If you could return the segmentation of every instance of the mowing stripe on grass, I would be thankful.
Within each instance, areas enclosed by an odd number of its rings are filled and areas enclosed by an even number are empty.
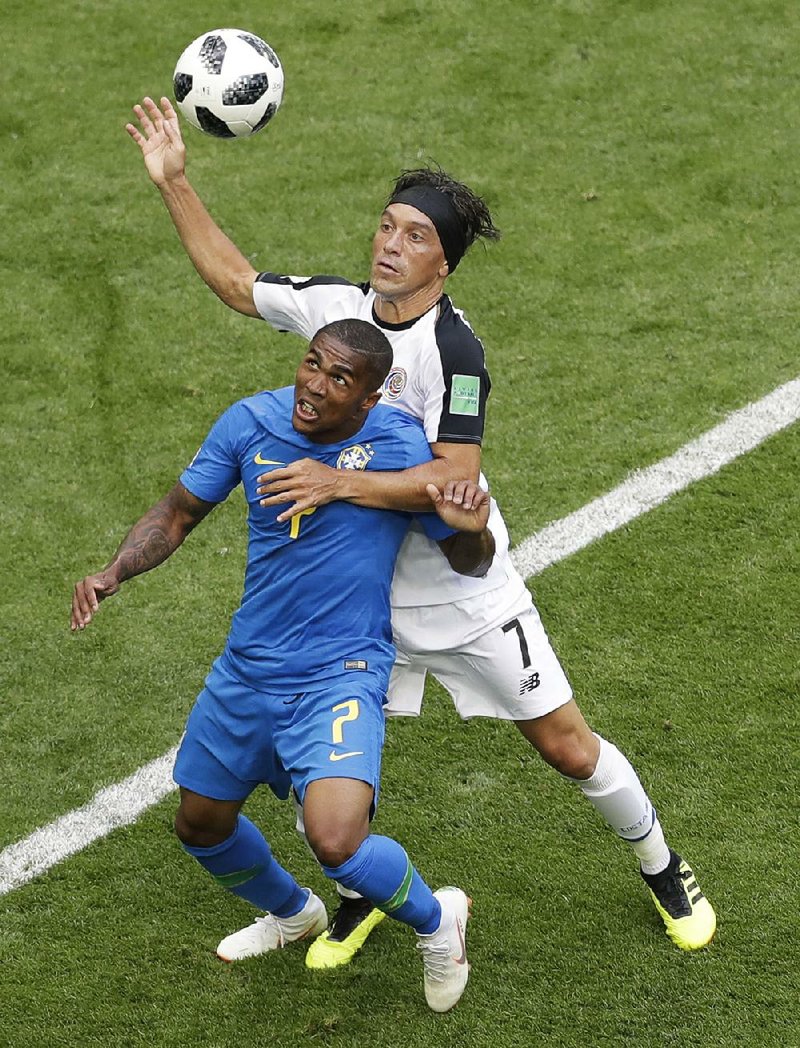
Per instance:
[[[632,473],[622,484],[560,520],[553,522],[517,546],[512,555],[517,570],[527,579],[649,511],[692,483],[710,475],[800,418],[800,379],[795,379],[778,388],[763,398],[729,415],[726,420],[655,465]]]
[[[528,578],[640,516],[694,482],[712,474],[800,418],[800,378],[784,384],[765,397],[731,414],[725,421],[655,465],[636,472],[616,488],[559,521],[553,522],[518,546],[512,556],[518,571]],[[175,748],[120,782],[98,792],[90,802],[0,852],[0,896],[22,885],[120,826],[130,824],[147,808],[163,799],[175,786],[170,775],[176,752]]]

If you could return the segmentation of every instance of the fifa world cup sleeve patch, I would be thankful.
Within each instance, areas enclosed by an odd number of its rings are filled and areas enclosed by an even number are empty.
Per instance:
[[[453,374],[449,408],[450,414],[472,416],[479,416],[479,410],[480,378],[476,376]]]

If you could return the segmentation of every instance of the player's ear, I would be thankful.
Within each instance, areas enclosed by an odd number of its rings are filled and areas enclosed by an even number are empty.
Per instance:
[[[437,274],[443,279],[448,276],[450,271],[448,262],[446,260],[439,269]]]
[[[361,406],[363,410],[370,411],[380,400],[382,395],[380,389],[368,395],[363,401]]]

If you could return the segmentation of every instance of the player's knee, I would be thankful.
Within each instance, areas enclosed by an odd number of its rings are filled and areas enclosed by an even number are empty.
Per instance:
[[[183,811],[179,808],[174,820],[174,829],[177,837],[183,844],[192,847],[202,846],[197,843],[201,830],[196,824],[192,823]]]
[[[341,866],[355,854],[363,840],[363,835],[354,830],[350,827],[344,826],[326,826],[310,834],[307,829],[307,838],[314,854],[322,866],[335,869]]]
[[[210,848],[220,844],[232,834],[235,828],[235,817],[232,823],[228,818],[222,819],[203,809],[182,804],[177,811],[174,822],[175,832],[181,843],[190,847],[203,848]]]
[[[591,778],[595,770],[597,762],[597,747],[593,737],[587,740],[575,734],[570,733],[548,737],[541,741],[537,747],[542,758],[557,771],[566,777],[579,780]]]
[[[600,750],[599,741],[585,721],[573,699],[567,704],[544,716],[529,720],[516,722],[516,726],[547,763],[564,776],[576,779],[588,779],[594,774]]]

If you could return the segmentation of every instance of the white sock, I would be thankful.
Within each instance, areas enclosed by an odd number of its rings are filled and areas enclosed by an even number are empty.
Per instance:
[[[630,844],[639,859],[643,872],[650,874],[664,870],[669,862],[669,851],[654,808],[630,762],[614,745],[595,734],[600,744],[600,751],[595,771],[588,780],[574,780],[588,799],[619,836]]]

